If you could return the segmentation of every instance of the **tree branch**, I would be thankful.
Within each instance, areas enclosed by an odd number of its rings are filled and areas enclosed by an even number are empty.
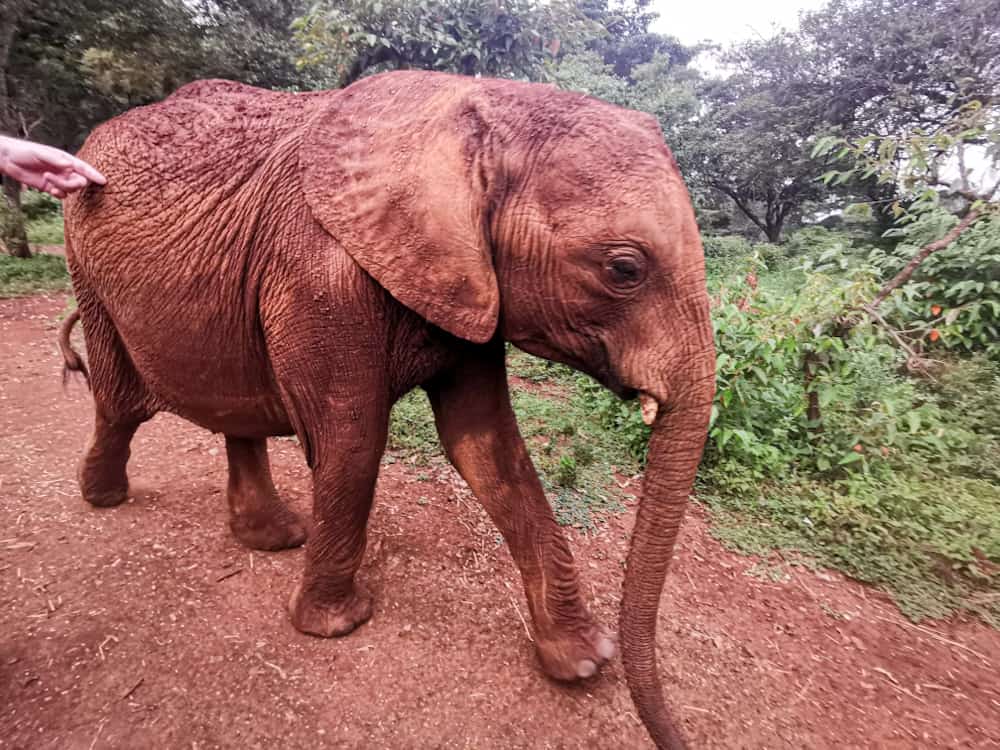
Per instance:
[[[765,223],[761,221],[739,197],[737,192],[725,187],[723,187],[716,183],[712,185],[721,192],[731,198],[737,206],[744,214],[750,220],[766,235],[767,231]]]
[[[884,328],[893,340],[909,355],[910,359],[919,359],[917,354],[874,308],[874,303],[867,305],[862,305],[859,309],[866,313],[872,320]]]
[[[926,245],[907,263],[905,267],[884,286],[866,308],[869,314],[894,291],[909,280],[915,271],[924,260],[932,254],[948,247],[970,226],[981,216],[980,210],[971,210],[959,223],[943,237]]]

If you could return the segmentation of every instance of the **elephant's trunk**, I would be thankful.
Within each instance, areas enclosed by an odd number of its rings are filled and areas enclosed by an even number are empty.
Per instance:
[[[678,398],[657,416],[649,447],[649,457],[644,479],[644,490],[633,532],[624,585],[620,625],[621,647],[627,682],[640,717],[658,748],[674,750],[686,747],[684,741],[672,722],[662,694],[655,651],[657,616],[661,593],[674,545],[703,450],[713,394],[714,361],[711,374],[704,373],[700,383],[683,394],[683,404]]]

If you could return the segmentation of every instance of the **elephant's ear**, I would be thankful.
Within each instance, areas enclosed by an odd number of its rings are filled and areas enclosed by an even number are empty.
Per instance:
[[[375,76],[356,83],[337,96],[308,124],[299,155],[303,189],[313,215],[350,255],[396,299],[432,323],[461,338],[481,343],[490,339],[498,324],[499,294],[488,233],[487,185],[482,160],[487,128],[476,100],[476,84],[472,79],[418,72],[400,72]]]

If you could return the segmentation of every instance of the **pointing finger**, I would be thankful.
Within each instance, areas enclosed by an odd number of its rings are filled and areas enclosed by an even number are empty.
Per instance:
[[[95,168],[86,162],[77,159],[76,162],[77,171],[89,180],[97,184],[102,185],[106,184],[106,178]]]

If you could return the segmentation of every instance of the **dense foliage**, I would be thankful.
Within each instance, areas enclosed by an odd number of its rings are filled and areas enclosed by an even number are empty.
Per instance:
[[[895,182],[858,177],[832,184],[817,182],[829,155],[810,153],[811,142],[828,133],[859,137],[938,127],[958,105],[997,102],[1000,61],[1000,0],[832,0],[823,8],[803,15],[798,29],[740,43],[725,51],[687,46],[651,28],[656,16],[647,0],[347,0],[343,2],[294,0],[131,0],[121,3],[104,0],[6,0],[0,20],[0,132],[31,137],[64,148],[75,148],[95,124],[133,106],[159,99],[194,78],[224,77],[273,88],[304,89],[342,85],[383,69],[417,68],[548,81],[656,115],[678,157],[705,226],[733,233],[761,234],[773,243],[816,212],[837,207],[845,194],[868,200],[884,230],[894,218],[882,210],[901,196]],[[0,215],[8,248],[27,251],[17,187],[8,183]],[[719,72],[707,75],[693,63],[713,54]]]
[[[959,607],[1000,623],[994,592],[1000,580],[1000,380],[995,333],[984,346],[974,335],[963,334],[960,315],[951,321],[958,330],[930,341],[937,317],[948,315],[924,295],[928,282],[917,279],[903,288],[890,315],[907,321],[925,343],[934,368],[917,372],[886,330],[870,321],[844,331],[837,316],[870,297],[911,251],[905,243],[892,252],[872,247],[857,247],[835,232],[812,233],[805,257],[774,259],[769,271],[751,246],[723,242],[734,254],[721,266],[711,262],[718,387],[712,424],[700,478],[699,497],[715,511],[717,533],[743,549],[760,552],[772,546],[795,550],[888,588],[910,615],[942,615]],[[579,391],[601,423],[619,433],[633,456],[641,458],[649,434],[635,405],[621,402],[589,380],[581,379]],[[981,224],[966,241],[997,250],[998,220]],[[948,346],[977,353],[957,358]],[[944,252],[938,258],[945,268],[949,260]]]
[[[464,0],[458,3],[453,0],[353,0],[321,3],[294,24],[302,47],[301,67],[332,71],[333,85],[346,85],[367,73],[411,67],[474,75],[502,76],[536,79],[541,78],[547,61],[556,59],[561,51],[590,37],[596,27],[573,3],[562,0],[541,3],[536,0]]]

